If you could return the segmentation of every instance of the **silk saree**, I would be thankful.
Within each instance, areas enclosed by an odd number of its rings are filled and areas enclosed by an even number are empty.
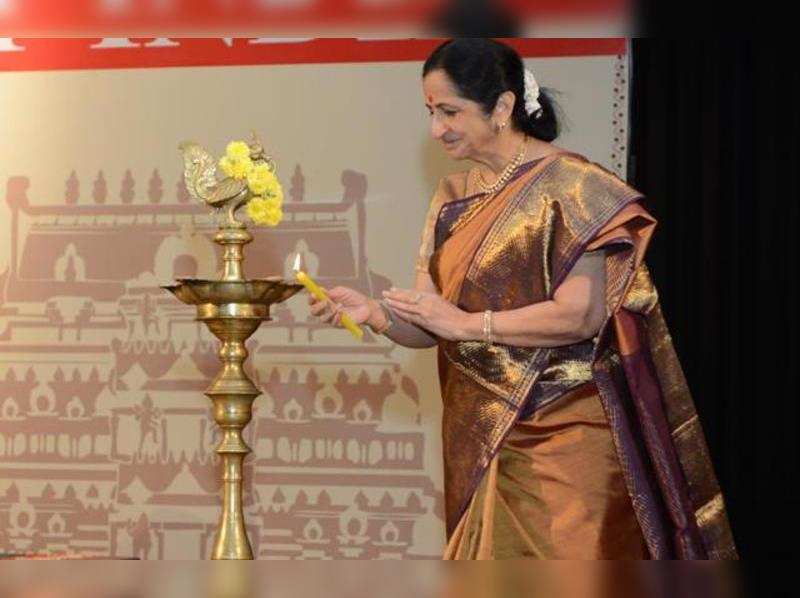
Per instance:
[[[641,205],[642,195],[604,169],[575,154],[561,153],[521,165],[504,189],[491,196],[472,192],[469,172],[443,178],[433,198],[425,226],[417,268],[429,272],[441,295],[467,312],[511,310],[550,299],[580,257],[591,250],[604,253],[606,319],[595,339],[554,348],[520,347],[477,341],[439,341],[438,360],[443,402],[442,434],[444,463],[447,559],[552,558],[642,558],[665,559],[737,558],[724,504],[698,418],[643,258],[656,222]]]

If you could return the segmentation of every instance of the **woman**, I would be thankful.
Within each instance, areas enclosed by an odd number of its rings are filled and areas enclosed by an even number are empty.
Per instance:
[[[342,287],[330,290],[331,303],[311,300],[313,313],[337,325],[343,311],[405,347],[438,347],[443,410],[447,546],[444,558],[724,558],[736,555],[724,507],[699,424],[642,258],[656,222],[641,206],[641,195],[606,170],[552,144],[559,130],[552,103],[512,48],[491,39],[466,38],[448,41],[434,51],[423,67],[423,91],[431,119],[431,133],[451,158],[475,162],[471,170],[443,178],[434,196],[424,230],[414,290],[391,289],[381,302]]]

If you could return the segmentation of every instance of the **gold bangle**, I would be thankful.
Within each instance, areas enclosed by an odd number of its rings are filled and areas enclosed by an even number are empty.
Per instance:
[[[488,343],[492,344],[494,341],[493,336],[492,323],[492,310],[486,309],[483,314],[483,340]]]

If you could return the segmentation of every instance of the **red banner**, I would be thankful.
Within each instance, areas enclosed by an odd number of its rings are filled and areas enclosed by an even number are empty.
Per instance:
[[[0,0],[0,32],[29,36],[54,35],[122,35],[159,33],[221,35],[232,28],[253,32],[276,31],[281,28],[384,26],[424,26],[444,11],[461,11],[466,15],[484,14],[501,12],[513,18],[526,20],[559,17],[576,17],[620,15],[627,13],[630,0],[68,0]]]
[[[349,38],[54,38],[0,38],[0,71],[27,71],[50,70],[172,67],[351,62],[423,61],[442,40],[436,39],[398,39],[384,40]],[[626,53],[625,38],[599,38],[595,39],[560,38],[556,39],[507,39],[525,57],[612,55]]]

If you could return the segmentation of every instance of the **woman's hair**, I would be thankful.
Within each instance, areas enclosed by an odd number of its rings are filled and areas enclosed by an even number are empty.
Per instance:
[[[508,45],[489,38],[455,38],[438,46],[423,65],[423,77],[434,70],[443,70],[455,85],[461,97],[478,103],[487,115],[492,112],[500,95],[507,91],[513,92],[516,99],[510,122],[514,128],[538,139],[550,142],[558,137],[559,129],[555,103],[549,93],[542,89],[538,98],[543,111],[529,115],[525,110],[524,87],[524,65],[518,53]]]

